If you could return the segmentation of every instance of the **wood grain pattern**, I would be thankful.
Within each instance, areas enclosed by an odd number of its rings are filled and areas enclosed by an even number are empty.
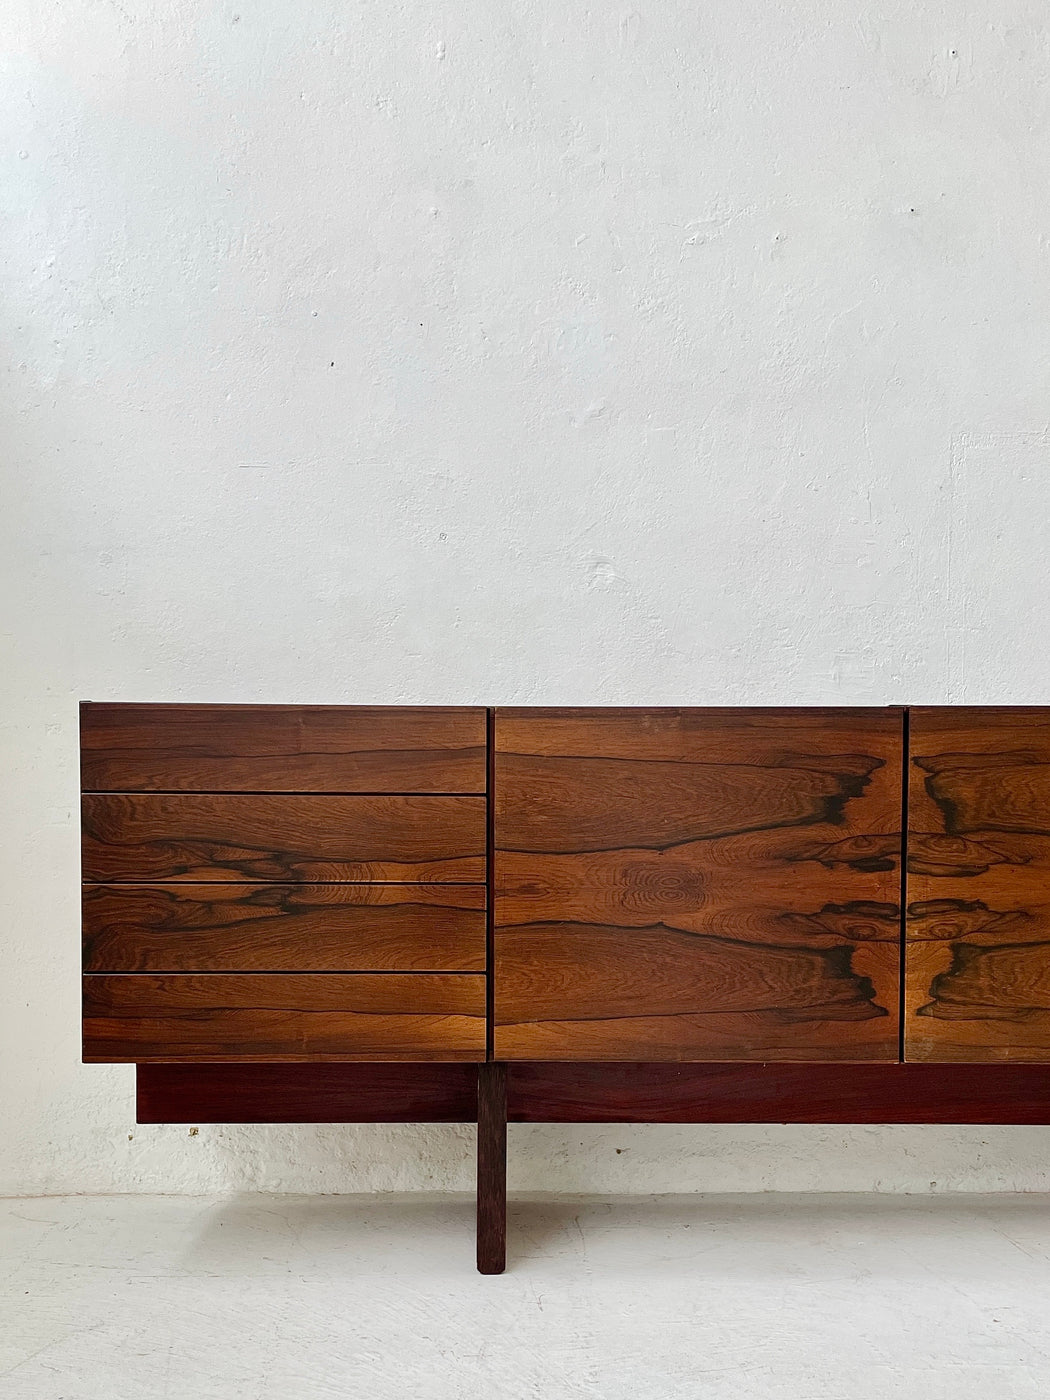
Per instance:
[[[848,1064],[630,1063],[568,1064],[524,1062],[508,1064],[508,1117],[511,1122],[982,1124],[1050,1124],[1050,1078],[1040,1066],[1020,1064],[949,1065],[885,1063]]]
[[[911,1061],[1050,1060],[1050,709],[988,708],[919,708],[911,711],[908,863],[905,1054]]]
[[[81,706],[81,788],[90,791],[228,791],[445,793],[484,793],[486,782],[486,711],[482,708],[333,706],[274,706],[95,703]]]
[[[351,971],[484,971],[486,964],[485,888],[479,885],[201,884],[174,883],[166,885],[88,885],[83,891],[83,967],[86,972]]]
[[[82,797],[82,860],[84,880],[95,882],[192,880],[413,882],[481,881],[485,880],[486,808],[485,798],[445,796],[215,795],[87,794]]]
[[[470,1063],[328,1063],[281,1064],[149,1063],[136,1066],[136,1122],[143,1123],[379,1123],[476,1122],[478,1065]]]
[[[83,1057],[86,1062],[230,1060],[253,1061],[345,1060],[482,1060],[485,1053],[485,978],[470,974],[279,974],[88,975],[83,978]]]
[[[888,710],[634,710],[498,710],[495,722],[495,1055],[510,1059],[896,1059],[899,963],[902,713]]]

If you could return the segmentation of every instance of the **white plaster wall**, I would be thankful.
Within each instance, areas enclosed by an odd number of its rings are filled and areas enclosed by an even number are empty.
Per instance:
[[[0,965],[0,1189],[11,1191],[469,1186],[469,1129],[135,1128],[131,1069],[79,1065],[76,700],[602,703],[1047,702],[1049,605],[1044,563],[1048,497],[1050,12],[1040,0],[750,0],[593,5],[571,0],[63,0],[7,0],[2,74],[3,660]],[[1050,1187],[1050,1130],[699,1128],[514,1130],[513,1184],[579,1190]]]

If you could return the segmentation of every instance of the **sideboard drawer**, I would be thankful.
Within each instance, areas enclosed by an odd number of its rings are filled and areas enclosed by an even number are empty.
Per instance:
[[[86,794],[82,798],[82,877],[88,881],[239,880],[389,882],[483,881],[486,869],[486,803],[483,797],[395,795],[350,796],[270,794]]]
[[[356,972],[485,971],[486,961],[486,890],[484,885],[172,883],[168,884],[87,885],[83,892],[83,967],[85,972]]]
[[[401,975],[393,974],[220,974],[180,975],[127,974],[83,977],[83,1057],[85,1062],[371,1060],[481,1061],[485,1058],[485,978],[474,974]]]
[[[216,791],[484,793],[486,785],[486,710],[476,707],[283,706],[86,703],[81,708],[81,787],[91,791]]]

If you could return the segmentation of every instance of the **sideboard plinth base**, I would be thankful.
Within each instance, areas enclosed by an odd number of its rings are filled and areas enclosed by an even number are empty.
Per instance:
[[[499,1274],[505,1269],[507,1122],[560,1123],[734,1123],[1050,1125],[1050,1066],[1037,1064],[588,1063],[542,1062],[489,1062],[478,1064],[139,1064],[137,1068],[137,1122],[146,1123],[477,1122],[477,1268],[482,1274]]]

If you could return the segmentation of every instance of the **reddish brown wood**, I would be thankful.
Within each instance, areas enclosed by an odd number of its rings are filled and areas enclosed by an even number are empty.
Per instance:
[[[823,1123],[1050,1124],[1050,1067],[1027,1064],[845,1064],[841,1065],[612,1063],[572,1064],[516,1062],[507,1066],[507,1119],[513,1122]],[[305,1064],[289,1065],[242,1064],[140,1065],[137,1071],[140,1122],[473,1122],[477,1116],[477,1066],[466,1064]]]
[[[979,708],[918,708],[911,711],[907,919],[907,1010],[905,1049],[907,1059],[948,1062],[1050,1060],[1050,709]]]
[[[482,885],[173,883],[165,885],[87,885],[83,892],[83,967],[86,972],[351,971],[486,971],[486,891]]]
[[[486,825],[486,1060],[494,1059],[494,932],[495,870],[494,805],[493,801],[495,752],[494,735],[494,713],[489,710],[486,734],[488,754],[488,792]]]
[[[506,1060],[895,1060],[900,959],[899,860],[902,818],[902,712],[887,710],[500,710],[495,717],[494,1054]]]
[[[485,977],[471,974],[272,974],[164,974],[88,975],[83,978],[83,1055],[85,1062],[190,1061],[239,1060],[243,1061],[482,1060],[485,1055]]]
[[[192,880],[408,882],[485,881],[486,803],[482,797],[428,796],[354,796],[259,794],[88,794],[82,797],[82,859],[84,880],[98,882]]]
[[[1050,1124],[1050,1068],[1032,1065],[838,1064],[673,1064],[659,1063],[585,1064],[515,1063],[508,1066],[508,1117],[510,1121],[551,1122],[1015,1124]]]
[[[223,1064],[138,1064],[136,1074],[138,1123],[299,1123],[476,1122],[477,1113],[477,1065],[466,1063],[418,1064],[257,1064],[249,1065]]]
[[[94,703],[81,705],[81,788],[91,791],[225,791],[447,793],[484,792],[486,779],[485,710],[479,707],[282,706]]]
[[[506,1246],[506,1189],[507,1111],[506,1065],[489,1062],[478,1066],[477,1133],[477,1268],[480,1273],[489,1275],[502,1273],[505,1268]]]

